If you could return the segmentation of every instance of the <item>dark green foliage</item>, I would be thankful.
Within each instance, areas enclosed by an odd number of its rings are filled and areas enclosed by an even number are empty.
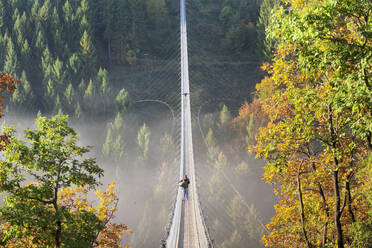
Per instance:
[[[164,0],[125,0],[121,1],[111,0],[82,0],[78,1],[66,0],[36,0],[10,1],[0,0],[0,69],[14,74],[19,77],[25,72],[34,98],[22,100],[22,104],[30,113],[40,110],[44,113],[51,113],[58,108],[67,114],[74,115],[81,111],[88,118],[96,118],[100,116],[113,116],[117,110],[121,112],[128,108],[128,95],[118,94],[123,87],[117,88],[114,81],[109,79],[112,72],[130,71],[134,68],[143,66],[144,61],[152,61],[144,63],[156,69],[156,59],[167,57],[172,49],[176,49],[178,40],[176,36],[178,27],[178,5],[173,2]],[[190,1],[188,16],[198,24],[189,24],[191,35],[197,30],[208,29],[211,36],[215,29],[213,46],[226,56],[243,56],[254,51],[256,42],[255,23],[258,11],[258,1],[239,0],[222,2],[217,4],[206,1]],[[193,36],[199,42],[211,46],[209,37],[207,42],[203,37]],[[141,86],[136,86],[134,91],[142,91]],[[205,80],[194,80],[196,84]],[[125,82],[127,86],[131,82]]]

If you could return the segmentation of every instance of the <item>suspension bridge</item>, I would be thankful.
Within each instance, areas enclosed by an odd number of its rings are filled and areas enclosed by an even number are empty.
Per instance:
[[[198,198],[194,161],[192,137],[191,118],[190,95],[188,60],[187,31],[185,0],[180,0],[180,25],[181,61],[181,153],[179,179],[181,180],[186,173],[190,176],[189,199],[183,199],[181,187],[178,189],[174,212],[169,235],[166,241],[166,248],[172,248],[180,247],[189,248],[203,248],[212,247],[212,243],[205,225]]]
[[[207,248],[220,245],[223,240],[228,240],[237,228],[241,228],[241,223],[233,222],[228,209],[232,197],[237,197],[245,212],[244,218],[248,218],[252,227],[250,232],[246,227],[244,240],[250,240],[254,242],[247,247],[257,247],[258,238],[266,229],[260,220],[255,218],[256,213],[252,212],[253,206],[251,202],[246,202],[247,194],[242,194],[230,171],[218,170],[211,165],[200,161],[200,150],[196,150],[195,158],[193,149],[201,145],[209,149],[200,119],[201,111],[203,107],[207,108],[210,103],[230,101],[239,108],[251,89],[227,83],[232,78],[230,74],[239,75],[243,71],[252,70],[257,67],[257,62],[251,61],[239,61],[234,63],[208,59],[208,52],[202,49],[196,39],[188,39],[188,35],[193,37],[198,35],[198,19],[195,1],[189,0],[180,0],[180,10],[179,15],[180,21],[179,30],[175,33],[171,33],[168,38],[169,42],[163,52],[161,59],[147,59],[142,61],[142,70],[112,78],[120,83],[131,82],[143,90],[136,92],[134,88],[131,96],[135,95],[134,102],[139,109],[149,103],[163,105],[171,115],[171,128],[166,131],[173,136],[175,151],[175,155],[177,171],[169,172],[169,192],[161,203],[169,214],[168,223],[158,223],[166,225],[166,232],[157,227],[156,233],[162,235],[161,248],[175,248],[184,247]],[[210,199],[205,190],[210,178],[205,178],[206,175],[214,175],[219,174],[225,187],[218,192],[227,196],[222,202],[215,202],[215,198]],[[183,190],[177,184],[186,173],[190,179],[189,192],[189,200],[183,200]],[[136,244],[137,247],[149,247],[149,237],[139,237]],[[193,144],[192,121],[195,127],[199,128],[200,134],[193,137],[198,141]],[[219,220],[223,223],[224,233],[217,229]],[[201,96],[194,98],[200,91],[200,86],[206,89]],[[158,115],[151,111],[144,110],[144,114]],[[146,232],[155,237],[154,230]],[[131,92],[131,85],[127,83],[126,88]],[[198,54],[198,59],[194,59],[193,54]],[[144,230],[150,230],[154,228],[148,227]],[[205,61],[199,58],[206,57]],[[191,55],[189,64],[189,51]],[[199,98],[199,101],[191,101]],[[250,78],[253,82],[257,80]],[[188,17],[186,22],[186,13]]]

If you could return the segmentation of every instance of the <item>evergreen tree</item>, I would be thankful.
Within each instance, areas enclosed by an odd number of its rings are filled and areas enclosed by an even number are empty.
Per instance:
[[[107,131],[106,138],[105,137],[105,142],[102,147],[102,152],[103,156],[108,157],[110,157],[111,153],[112,145],[113,142],[111,132],[111,128],[109,127]]]
[[[137,136],[137,141],[138,147],[140,151],[140,155],[143,160],[146,160],[148,155],[150,138],[151,133],[145,123],[144,123],[142,127],[140,129]]]
[[[124,125],[122,116],[120,112],[119,111],[115,117],[114,122],[111,124],[113,132],[117,133],[115,134],[121,133],[124,129]]]
[[[74,15],[73,9],[71,5],[70,4],[69,0],[66,0],[66,1],[63,7],[62,8],[64,16],[64,22],[67,26],[67,27],[71,28],[73,26],[73,22],[75,18]]]
[[[44,31],[40,23],[35,26],[37,27],[36,29],[35,46],[39,51],[43,51],[47,46],[47,43],[45,37]]]
[[[40,7],[39,0],[34,0],[33,5],[31,11],[31,15],[34,17],[38,16],[39,9]]]
[[[72,72],[75,76],[76,77],[80,78],[81,76],[80,77],[78,73],[81,69],[81,62],[79,56],[75,53],[74,53],[70,56],[69,61],[69,67],[70,67]],[[78,80],[77,80],[78,82],[80,81]]]
[[[48,47],[46,47],[43,52],[41,59],[41,67],[43,71],[43,72],[47,71],[47,68],[51,65],[52,65],[53,58],[52,57]]]
[[[254,134],[255,122],[253,112],[250,116],[249,120],[248,125],[246,128],[247,131],[246,142],[247,145],[253,145],[255,140],[254,138]]]
[[[39,19],[43,21],[47,21],[50,18],[52,11],[50,0],[45,0],[43,5],[42,6],[39,10],[38,15]]]
[[[116,98],[116,103],[117,111],[121,113],[125,113],[128,108],[129,104],[129,96],[127,91],[124,90],[126,89],[121,89]]]
[[[114,157],[115,161],[119,161],[123,156],[125,153],[124,148],[125,150],[125,146],[121,135],[117,135],[115,140],[112,145],[112,154]]]
[[[50,79],[47,81],[45,94],[44,99],[44,108],[48,111],[50,111],[54,109],[55,105],[56,98],[54,97],[56,96],[55,87],[53,81]]]
[[[62,109],[61,98],[60,100],[60,96],[57,92],[57,96],[55,102],[53,112],[52,110],[53,114],[54,114],[61,115],[59,114],[63,115]]]
[[[58,57],[53,66],[53,70],[54,78],[55,82],[62,88],[65,88],[61,86],[65,83],[65,71],[63,63]]]
[[[232,118],[231,114],[229,110],[225,104],[223,104],[222,108],[219,115],[219,120],[218,127],[221,129],[226,129],[230,126],[232,119]]]
[[[86,88],[86,85],[84,80],[83,78],[78,86],[78,91],[80,96],[83,97],[84,97],[85,92]]]
[[[5,59],[4,68],[3,70],[9,73],[14,74],[16,75],[18,71],[18,61],[17,56],[14,45],[11,39],[9,37],[7,44],[7,53]]]
[[[81,38],[80,43],[80,50],[81,54],[82,62],[84,65],[82,69],[82,76],[86,78],[88,78],[93,75],[92,74],[92,69],[96,68],[96,52],[94,46],[93,46],[91,38],[87,31],[85,30]]]
[[[210,162],[213,163],[217,158],[217,157],[220,152],[220,150],[218,146],[216,145],[216,141],[213,134],[213,131],[210,127],[207,134],[207,135],[205,139],[208,147],[208,157]]]
[[[82,116],[82,111],[79,101],[76,106],[74,116],[76,119],[80,119]]]
[[[30,68],[31,58],[32,54],[31,53],[31,49],[29,45],[28,40],[26,39],[23,44],[21,50],[21,55],[22,67],[26,69],[26,68]]]
[[[267,29],[270,28],[271,24],[271,17],[280,4],[280,0],[263,0],[261,3],[258,22],[257,25],[258,47],[260,53],[260,57],[265,61],[270,62],[273,56],[272,53],[275,46],[275,39],[272,38],[267,35],[266,34]]]
[[[85,101],[89,104],[93,103],[94,99],[95,101],[96,94],[96,90],[92,80],[90,80],[88,85],[85,91],[84,96],[84,101]]]
[[[75,91],[71,83],[70,82],[64,94],[67,102],[70,106],[71,105],[74,103],[75,99]]]

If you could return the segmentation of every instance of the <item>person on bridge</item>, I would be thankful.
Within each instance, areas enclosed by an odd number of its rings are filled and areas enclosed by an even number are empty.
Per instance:
[[[183,194],[184,192],[183,197],[184,199],[188,200],[188,187],[190,183],[190,181],[186,174],[185,174],[183,178],[180,182],[180,187],[184,188],[183,189]]]

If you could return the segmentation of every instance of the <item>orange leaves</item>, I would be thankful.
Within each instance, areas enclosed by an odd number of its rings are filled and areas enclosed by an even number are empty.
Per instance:
[[[255,119],[256,126],[262,126],[267,123],[267,117],[263,111],[262,110],[262,106],[260,101],[256,98],[250,103],[246,102],[240,107],[238,115],[233,121],[233,124],[236,125],[246,124],[249,120],[250,117],[253,113],[253,115]]]
[[[15,91],[16,87],[16,84],[21,81],[15,78],[10,74],[6,73],[0,73],[0,94],[4,91],[6,91],[8,93],[12,93]],[[5,145],[9,143],[9,136],[6,135],[8,134],[2,134],[4,135],[0,135],[0,150],[3,150]],[[0,104],[0,119],[2,116],[2,112],[3,106],[4,105]],[[4,96],[2,95],[0,95],[0,102],[4,100]]]
[[[126,225],[113,223],[114,215],[117,210],[118,197],[115,192],[115,183],[110,183],[107,187],[106,191],[102,190],[97,190],[96,195],[99,200],[99,205],[95,206],[88,202],[87,199],[88,187],[65,188],[59,192],[59,205],[67,207],[71,213],[86,211],[93,213],[105,224],[105,228],[97,235],[97,248],[125,248],[126,246],[121,245],[122,236],[125,234],[130,234],[131,230]]]
[[[15,91],[16,87],[16,84],[21,81],[15,78],[10,74],[6,73],[0,73],[0,94],[4,91],[6,91],[8,93],[12,93]],[[2,112],[3,106],[4,105],[0,104],[0,119],[2,116]],[[4,100],[4,96],[2,95],[0,95],[0,102]]]
[[[5,89],[8,93],[12,93],[15,91],[16,87],[16,84],[21,81],[15,78],[10,74],[6,73],[0,73],[0,92],[4,91]],[[1,96],[0,101],[4,100],[3,99],[3,96]]]

